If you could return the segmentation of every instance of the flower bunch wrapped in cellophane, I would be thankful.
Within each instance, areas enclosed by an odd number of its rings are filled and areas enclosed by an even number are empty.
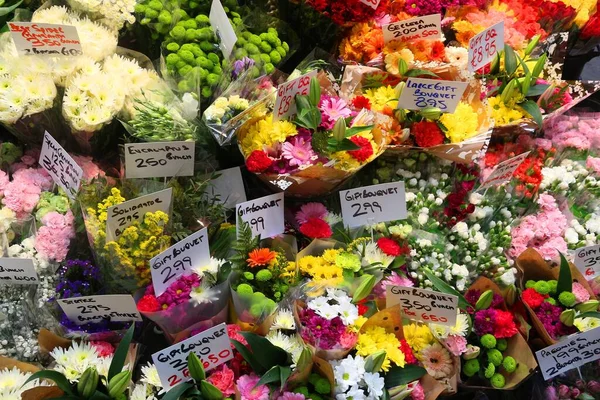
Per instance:
[[[235,252],[234,256],[230,258],[233,264],[230,280],[232,293],[233,307],[230,311],[233,319],[245,330],[264,334],[269,328],[278,305],[286,296],[293,286],[297,285],[298,277],[294,261],[295,253],[291,245],[280,239],[268,239],[261,241],[258,237],[252,238],[252,233],[249,225],[240,220],[238,225],[239,229],[237,241],[232,247]]]
[[[402,70],[399,77],[371,67],[357,66],[347,66],[342,83],[342,95],[347,98],[353,109],[367,108],[378,115],[378,124],[388,131],[391,139],[387,149],[395,151],[405,148],[417,147],[423,150],[454,161],[469,162],[478,156],[490,136],[491,121],[485,106],[481,101],[481,87],[478,81],[468,78],[468,85],[454,113],[444,113],[439,107],[429,105],[420,110],[407,110],[398,108],[398,99],[412,70],[418,75],[426,70],[409,69],[407,63],[402,59],[398,63]],[[426,77],[454,81],[463,81],[458,68],[451,66],[441,66],[428,71]]]
[[[121,188],[108,185],[105,179],[97,179],[82,187],[79,195],[79,199],[84,216],[86,232],[96,260],[102,270],[108,292],[119,292],[132,293],[140,287],[146,286],[151,279],[149,260],[169,247],[172,238],[166,233],[170,218],[164,211],[148,212],[141,218],[126,228],[116,240],[107,241],[106,234],[107,211],[109,207],[123,203],[127,200],[124,195],[131,199],[138,197],[141,191],[135,185],[123,183]],[[149,181],[147,186],[142,192],[149,193],[157,190],[148,190],[151,186]],[[156,188],[162,186],[154,181]]]
[[[297,116],[291,120],[284,119],[275,121],[273,112],[247,121],[238,131],[238,142],[249,171],[258,174],[260,179],[293,196],[313,196],[329,192],[381,154],[386,143],[387,133],[381,130],[375,123],[375,117],[372,113],[365,111],[357,113],[351,110],[348,103],[337,95],[332,83],[325,73],[321,72],[310,81],[310,94],[305,96],[296,96]]]

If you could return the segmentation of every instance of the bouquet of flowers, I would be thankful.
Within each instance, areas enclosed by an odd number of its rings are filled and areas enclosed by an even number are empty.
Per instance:
[[[326,206],[321,203],[313,202],[302,204],[295,215],[296,222],[298,225],[298,231],[302,234],[310,239],[325,239],[331,237],[334,229],[339,229],[342,221],[341,216],[328,210]]]

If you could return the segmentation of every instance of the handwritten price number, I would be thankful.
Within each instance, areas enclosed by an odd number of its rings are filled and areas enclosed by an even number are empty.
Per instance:
[[[47,154],[42,161],[45,168],[55,174],[60,176],[60,181],[72,194],[76,191],[71,187],[70,182],[65,179],[65,174],[70,175],[70,165],[65,166],[62,159],[61,161],[56,153],[52,153],[52,159],[49,158]],[[60,172],[57,168],[57,164],[60,168]]]
[[[354,217],[365,215],[369,214],[369,213],[373,214],[376,212],[375,209],[376,207],[381,213],[383,210],[381,206],[378,202],[374,201],[375,202],[356,203],[351,205],[351,208],[355,209],[353,216]],[[371,211],[367,211],[367,210],[367,209]]]
[[[136,212],[131,215],[129,215],[118,218],[119,223],[119,227],[121,227],[125,225],[130,222],[132,222],[138,219],[139,219],[139,214],[140,213]]]
[[[279,96],[282,97],[278,110],[278,116],[284,115],[289,111],[291,103],[293,96],[287,95],[284,98],[284,91],[288,88],[282,87],[279,92]],[[296,94],[303,95],[307,95],[309,90],[311,78],[308,76],[300,78],[298,82],[298,89],[304,89]]]
[[[257,218],[252,218],[250,222],[250,224],[253,228],[255,230],[261,229],[264,230],[265,228],[265,222],[263,217],[259,217]],[[260,227],[259,229],[259,225],[260,223]]]
[[[595,271],[592,267],[596,265],[597,265],[600,260],[600,256],[595,256],[597,257],[590,257],[586,259],[584,259],[584,262],[587,266],[585,273],[586,276],[590,276],[594,275]]]
[[[486,31],[484,42],[485,40],[485,46],[480,46],[474,49],[474,56],[471,62],[473,69],[484,59],[484,49],[486,58],[492,57],[497,51],[495,40],[489,41],[493,39],[498,35],[495,29]]]
[[[596,355],[600,355],[600,347],[597,347],[592,350],[582,350],[581,354],[584,360],[588,359]],[[558,368],[558,366],[552,366],[545,371],[549,375],[553,375],[559,372],[563,368]],[[553,356],[554,360],[558,363],[560,358],[568,358],[569,356],[567,352],[563,351],[564,352],[559,353],[555,356]],[[573,350],[575,349],[570,349]]]
[[[203,366],[206,370],[211,364],[217,364],[222,359],[228,358],[231,354],[231,350],[227,349],[221,351],[218,355],[212,354],[209,355],[208,358],[209,361],[203,361]],[[170,388],[183,381],[177,375],[173,375],[168,378]],[[182,370],[183,377],[188,378],[189,376],[189,370],[187,367]]]
[[[98,312],[103,311],[110,311],[111,309],[112,308],[106,306],[100,305],[81,305],[76,307],[80,312],[82,314],[91,314],[93,310],[94,311]]]
[[[427,106],[440,108],[442,111],[447,109],[447,106],[445,100],[427,99],[426,101],[425,97],[419,96],[420,97],[416,97],[415,105],[420,108],[426,108]]]
[[[401,30],[392,29],[388,29],[393,32],[394,36],[394,38],[401,38],[417,31],[418,27],[414,27],[410,28],[405,28]],[[435,30],[429,30],[423,31],[420,33],[420,37],[425,38],[434,35],[439,35],[439,31],[437,29]]]
[[[153,167],[160,166],[164,166],[167,164],[167,160],[163,159],[157,160],[153,158],[149,158],[145,159],[137,158],[139,159],[135,159],[136,167],[139,168]]]
[[[166,283],[176,276],[176,274],[172,272],[173,268],[177,271],[181,268],[184,272],[186,270],[186,266],[190,268],[192,264],[191,259],[188,255],[181,260],[179,260],[172,265],[174,266],[166,266],[160,273],[162,276],[168,269],[168,272],[166,278],[164,278],[163,283],[164,284]]]
[[[439,318],[432,314],[422,313],[421,316],[421,318],[423,321],[440,322],[444,323],[448,321],[446,317],[439,317]]]

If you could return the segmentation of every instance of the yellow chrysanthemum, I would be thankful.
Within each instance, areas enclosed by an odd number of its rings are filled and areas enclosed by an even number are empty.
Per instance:
[[[248,128],[248,131],[241,143],[242,150],[247,157],[253,150],[261,150],[278,142],[284,142],[289,136],[293,136],[297,134],[296,127],[290,122],[284,120],[273,122],[273,115],[271,114],[266,117],[258,121]]]
[[[440,121],[447,129],[446,135],[452,143],[457,143],[462,142],[477,134],[479,124],[478,119],[478,115],[469,104],[460,102],[457,107],[454,113],[446,113],[441,116]]]
[[[494,121],[495,125],[507,125],[517,121],[521,119],[525,118],[525,114],[520,109],[507,107],[507,105],[503,102],[499,96],[496,96],[488,99],[488,109]]]
[[[303,274],[308,275],[312,275],[312,274],[316,268],[320,267],[322,263],[322,259],[318,257],[312,256],[305,256],[300,259],[297,264],[299,271]]]
[[[324,251],[322,256],[321,257],[324,262],[331,265],[334,265],[337,255],[342,251],[339,249],[328,249]]]
[[[371,109],[378,112],[382,112],[385,106],[387,106],[393,109],[397,109],[398,99],[395,90],[392,86],[382,86],[375,89],[367,89],[363,95],[370,100],[371,105]]]
[[[426,347],[435,342],[435,340],[430,330],[427,326],[412,323],[407,325],[403,326],[404,337],[411,348],[415,354],[418,359],[422,350]]]
[[[405,359],[404,355],[400,349],[400,343],[396,336],[392,333],[388,333],[383,327],[376,326],[367,328],[364,332],[360,333],[356,345],[357,354],[366,357],[378,351],[385,351],[386,356],[382,366],[382,371],[388,371],[392,363],[400,367],[404,367],[405,363]]]

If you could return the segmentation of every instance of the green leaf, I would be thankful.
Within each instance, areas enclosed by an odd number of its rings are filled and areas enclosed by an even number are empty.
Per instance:
[[[400,58],[399,61],[398,65],[399,73],[402,77],[403,76],[407,73],[408,69],[408,65],[404,59]]]
[[[539,106],[534,101],[530,100],[525,100],[525,101],[519,104],[519,105],[525,112],[529,114],[536,123],[541,127],[543,122],[543,118]]]
[[[55,382],[58,387],[64,392],[68,394],[73,395],[74,393],[71,385],[67,379],[64,375],[56,371],[52,370],[43,370],[35,373],[28,379],[24,382],[23,386],[28,383],[34,380],[39,379],[47,379]]]
[[[107,379],[109,381],[116,375],[122,371],[129,349],[130,343],[131,343],[135,328],[135,322],[133,322],[129,329],[128,329],[116,350],[109,368]]]
[[[600,312],[586,312],[584,313],[578,314],[576,318],[589,318],[587,317],[596,318],[600,318]]]
[[[373,125],[367,125],[365,126],[357,126],[349,128],[346,129],[346,137],[351,137],[359,133],[365,131],[370,130],[375,126]]]
[[[258,386],[276,382],[280,382],[281,376],[280,366],[279,365],[275,365],[270,369],[263,375],[262,375],[260,379],[255,386],[256,387]]]
[[[395,366],[391,368],[385,375],[385,387],[388,389],[396,387],[401,385],[405,385],[420,378],[426,374],[426,369],[415,365],[406,364],[404,368],[402,368]]]
[[[458,304],[461,309],[466,309],[469,305],[464,296],[451,286],[436,276],[430,271],[430,270],[426,269],[423,271],[426,276],[432,283],[434,287],[438,290],[443,293],[454,295],[458,297]]]
[[[286,351],[274,345],[266,338],[250,332],[242,332],[242,334],[250,346],[257,361],[266,371],[277,364],[282,366],[289,365],[288,359],[289,357]]]
[[[256,359],[253,354],[245,345],[238,341],[234,339],[230,339],[237,351],[241,354],[245,361],[249,364],[253,371],[259,374],[264,372],[265,370]]]
[[[204,400],[220,400],[224,398],[223,394],[217,387],[206,381],[200,381],[200,391]]]
[[[195,386],[194,385],[188,382],[184,382],[184,383],[178,385],[172,388],[163,396],[161,400],[179,400],[186,391],[191,388]]]
[[[572,292],[572,279],[570,267],[568,262],[564,255],[559,251],[561,261],[560,264],[559,276],[557,284],[557,293],[559,294],[563,292]]]
[[[3,16],[8,14],[17,8],[23,1],[24,0],[21,0],[11,6],[4,7],[0,7],[0,16]]]
[[[408,77],[427,76],[436,77],[434,78],[439,78],[439,76],[431,71],[419,69],[411,69],[406,72],[405,76]]]
[[[511,75],[516,71],[517,67],[517,63],[515,53],[513,49],[507,44],[504,44],[505,64],[505,69],[508,74]]]
[[[92,396],[91,395],[90,400],[106,400],[110,399],[110,397],[104,393],[100,392],[101,391],[96,390]]]
[[[536,79],[538,78],[544,67],[547,59],[547,56],[544,52],[537,61],[535,65],[534,66],[532,73],[532,77]]]
[[[519,62],[519,67],[520,65],[523,69],[526,75],[529,74],[531,75],[529,68],[525,62],[519,55],[518,53],[514,53],[517,58],[518,58]]]
[[[521,93],[524,94],[528,93],[530,87],[531,81],[532,81],[530,72],[527,72],[526,76],[521,85]]]
[[[525,95],[527,97],[533,97],[542,95],[550,86],[549,84],[539,84],[531,86],[530,87],[528,91]]]
[[[353,303],[356,303],[361,300],[367,297],[371,292],[376,283],[375,276],[368,274],[360,276],[359,280],[360,282],[357,288],[354,292],[352,300]]]
[[[342,141],[337,143],[334,147],[333,151],[331,152],[346,151],[357,150],[361,147],[355,144],[355,143],[348,139],[343,139]]]
[[[291,367],[287,366],[280,366],[280,373],[281,391],[283,391],[285,383],[286,383],[292,372]]]

